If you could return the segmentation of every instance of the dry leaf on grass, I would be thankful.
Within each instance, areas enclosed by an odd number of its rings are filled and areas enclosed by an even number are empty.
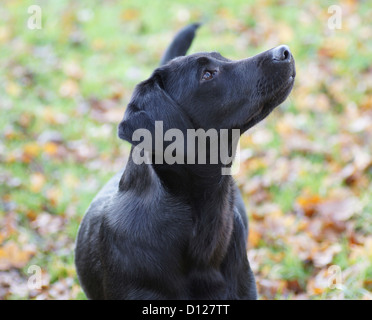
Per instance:
[[[30,259],[36,252],[34,247],[30,245],[30,246],[25,245],[22,249],[19,245],[12,241],[9,241],[3,245],[0,249],[0,270],[8,270],[12,268],[22,268],[28,263]]]

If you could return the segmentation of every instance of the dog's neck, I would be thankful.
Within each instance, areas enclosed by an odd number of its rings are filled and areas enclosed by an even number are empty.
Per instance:
[[[152,164],[137,164],[133,159],[133,147],[130,156],[128,160],[127,167],[120,182],[119,188],[122,192],[130,189],[134,189],[139,185],[150,184],[154,174],[161,181],[162,185],[167,192],[175,196],[194,199],[200,196],[207,198],[219,193],[220,190],[224,190],[225,186],[232,183],[232,176],[222,174],[222,166],[219,164],[177,164],[171,165],[150,163]]]
[[[231,176],[221,174],[221,167],[218,165],[188,165],[166,166],[152,165],[157,175],[163,182],[167,190],[178,197],[190,207],[192,214],[193,224],[193,228],[188,250],[189,257],[198,268],[202,269],[211,267],[218,269],[227,251],[227,247],[230,242],[233,227],[235,190],[233,180]]]
[[[187,251],[190,259],[201,269],[211,267],[218,269],[227,251],[227,247],[229,243],[233,227],[235,190],[232,177],[228,175],[222,175],[220,165],[189,165],[145,164],[137,165],[130,156],[127,166],[129,170],[123,174],[119,187],[121,191],[138,189],[143,191],[142,186],[149,186],[156,183],[158,188],[163,188],[165,192],[176,198],[188,208],[186,212],[191,212],[193,224],[192,234],[190,234],[190,238],[189,247]]]

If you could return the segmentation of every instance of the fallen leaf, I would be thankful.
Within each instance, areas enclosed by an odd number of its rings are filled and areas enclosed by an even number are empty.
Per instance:
[[[82,78],[84,74],[82,69],[80,65],[76,62],[75,61],[71,61],[67,63],[66,63],[63,68],[65,74],[69,77],[77,80]]]
[[[36,173],[31,174],[30,179],[30,190],[36,193],[40,192],[42,189],[46,181],[46,180],[45,176],[42,173],[38,172]]]
[[[75,80],[71,79],[67,79],[62,83],[60,87],[59,92],[61,96],[67,98],[71,98],[75,97],[78,93],[79,91],[78,84]]]
[[[44,144],[43,149],[45,153],[51,156],[55,156],[57,154],[58,150],[58,145],[56,143],[52,142],[48,142]]]
[[[63,228],[65,222],[63,217],[55,215],[52,215],[46,212],[43,212],[37,215],[37,216],[31,223],[32,228],[36,229],[42,236],[44,236],[56,233]]]
[[[68,121],[68,117],[64,114],[56,111],[53,107],[54,106],[45,106],[40,114],[43,119],[49,124],[53,125],[60,124],[64,124]]]
[[[22,161],[26,163],[28,163],[32,161],[33,159],[39,155],[41,149],[39,145],[35,142],[29,142],[31,143],[27,143],[23,148]]]
[[[6,86],[6,91],[10,96],[17,97],[19,96],[21,92],[21,88],[17,83],[13,82],[9,82]]]
[[[256,230],[257,229],[252,228],[252,225],[250,225],[249,235],[248,240],[248,246],[251,247],[257,247],[258,244],[261,239],[261,233]]]
[[[260,293],[261,294],[271,299],[275,298],[278,294],[284,294],[287,288],[287,282],[283,280],[275,280],[261,279],[258,283],[258,289]]]
[[[346,199],[331,199],[318,204],[317,206],[317,210],[319,214],[335,223],[345,221],[349,219],[356,213],[357,205],[357,200],[353,198],[348,198]]]
[[[330,246],[323,250],[319,251],[315,253],[314,254],[312,258],[315,266],[319,268],[320,268],[324,267],[328,265],[332,262],[334,256],[342,250],[341,245],[337,244],[335,244]]]
[[[140,11],[138,10],[133,8],[129,8],[122,11],[121,15],[121,19],[124,21],[133,21],[137,20],[140,15]]]
[[[50,204],[54,207],[56,207],[60,200],[62,196],[62,191],[57,187],[52,187],[46,191],[46,197],[50,202]]]
[[[25,266],[29,261],[31,257],[35,254],[35,250],[28,248],[20,248],[14,241],[8,241],[4,246],[0,247],[0,270],[8,270],[13,267],[17,268],[21,268]]]
[[[296,202],[301,211],[307,216],[311,217],[315,214],[318,206],[322,201],[322,200],[319,195],[305,195],[297,198]]]

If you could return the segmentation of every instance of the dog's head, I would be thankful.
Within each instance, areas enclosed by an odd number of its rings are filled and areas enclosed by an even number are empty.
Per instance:
[[[155,70],[151,77],[137,86],[118,130],[119,137],[136,145],[132,138],[135,129],[146,129],[153,133],[155,129],[154,121],[163,121],[164,129],[176,128],[185,133],[187,129],[238,129],[242,133],[266,117],[273,109],[284,101],[289,94],[293,86],[295,77],[295,66],[294,59],[288,47],[283,45],[246,59],[235,61],[224,58],[218,53],[198,53],[173,59],[167,64]]]

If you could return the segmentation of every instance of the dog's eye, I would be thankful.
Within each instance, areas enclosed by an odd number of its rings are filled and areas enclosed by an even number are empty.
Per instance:
[[[210,80],[214,78],[214,77],[217,73],[216,69],[215,71],[205,71],[202,76],[202,80]]]

